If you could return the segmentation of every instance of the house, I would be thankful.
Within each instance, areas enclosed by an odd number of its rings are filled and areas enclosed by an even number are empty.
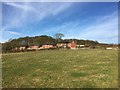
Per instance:
[[[18,50],[20,48],[16,47],[13,49],[11,50]]]
[[[58,43],[55,45],[59,48],[66,48],[67,47],[67,43]]]
[[[111,49],[115,50],[118,50],[118,47],[108,47],[104,49],[109,50],[113,50]]]
[[[26,48],[26,46],[23,46],[19,47],[19,49],[20,51],[24,51]]]
[[[30,46],[26,49],[31,50],[38,50],[39,48],[39,46]]]
[[[68,47],[71,49],[77,49],[77,44],[73,41],[70,43],[68,43]]]
[[[80,47],[84,47],[86,45],[79,45]]]
[[[77,45],[77,48],[84,48],[86,46],[84,45]]]
[[[105,48],[108,50],[112,50],[114,48],[110,47]]]
[[[48,49],[53,48],[55,47],[53,45],[45,44],[47,45],[42,45],[43,50],[44,49]]]
[[[21,50],[17,47],[16,47],[12,49],[13,52]]]

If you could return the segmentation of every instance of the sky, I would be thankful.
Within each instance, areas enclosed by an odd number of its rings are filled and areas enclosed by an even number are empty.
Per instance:
[[[97,41],[101,43],[118,43],[118,3],[116,2],[3,2],[2,5],[2,38],[0,38],[0,42],[4,42],[12,38],[12,39],[21,37],[30,36],[36,36],[45,35],[52,36],[57,33],[61,33],[65,35],[64,36],[63,39],[67,39],[74,38],[88,40],[93,40]]]

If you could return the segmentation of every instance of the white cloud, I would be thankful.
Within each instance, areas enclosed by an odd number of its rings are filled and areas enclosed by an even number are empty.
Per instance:
[[[80,22],[71,22],[63,23],[62,25],[58,25],[58,26],[46,29],[42,32],[42,33],[46,34],[52,32],[54,33],[52,34],[54,34],[59,32],[65,34],[65,37],[63,38],[76,38],[81,39],[96,40],[103,43],[117,43],[118,39],[118,18],[117,14],[118,16],[117,12],[114,12],[113,14],[105,16],[95,18],[97,19],[91,22],[93,23],[89,23],[88,25],[80,25]],[[88,22],[90,22],[89,20]]]
[[[7,3],[9,2],[5,2],[4,4],[8,5],[14,8],[12,12],[14,14],[10,16],[4,15],[7,16],[3,19],[5,19],[7,18],[7,20],[5,20],[6,22],[2,29],[5,31],[10,31],[9,29],[16,28],[18,28],[26,26],[31,23],[38,22],[39,22],[43,19],[52,15],[56,15],[60,13],[70,7],[71,3],[43,3],[45,2],[37,3],[23,2],[19,3],[11,2]],[[16,33],[10,32],[9,33],[9,34],[13,34],[20,35],[17,33],[20,33],[13,30]],[[2,13],[3,15],[5,14],[3,13]],[[5,32],[7,33],[9,32]]]
[[[8,39],[11,38],[23,36],[27,36],[25,35],[21,34],[28,31],[21,30],[23,31],[17,31],[16,32],[16,28],[20,28],[23,27],[23,28],[32,24],[33,23],[42,22],[40,21],[46,18],[46,17],[50,17],[52,15],[56,15],[62,12],[70,7],[72,3],[52,3],[36,2],[38,3],[32,2],[19,2],[21,3],[17,2],[3,2],[4,4],[2,5],[5,5],[9,6],[7,9],[10,9],[6,11],[3,11],[2,16],[4,16],[3,21],[4,22],[5,22],[2,26],[2,30],[1,29],[0,31],[2,31],[2,41],[1,39],[2,43],[3,41]],[[4,7],[5,6],[1,7],[4,8]],[[11,8],[9,8],[10,6]],[[21,33],[19,32],[23,32]]]
[[[9,31],[5,31],[8,32],[10,34],[17,35],[21,36],[22,34],[17,32]]]
[[[86,28],[85,28],[83,33],[80,32],[78,35],[80,36],[78,37],[89,39],[94,39],[95,41],[95,39],[101,42],[116,42],[117,44],[118,38],[117,40],[118,34],[118,19],[117,15],[113,16],[109,17],[111,18],[106,18],[105,20],[101,20],[100,18],[100,22],[99,22],[96,24],[94,24]],[[105,18],[104,16],[102,19]]]
[[[30,11],[34,9],[33,8],[28,6],[27,3],[22,3],[24,4],[20,3],[22,4],[17,3],[9,2],[4,3],[10,6],[12,6],[16,8],[29,11],[30,9]]]
[[[51,32],[56,33],[56,32],[60,32],[64,34],[65,34],[65,38],[71,38],[88,39],[97,40],[101,42],[112,42],[117,41],[118,33],[118,21],[117,12],[115,12],[112,14],[107,16],[97,17],[96,20],[90,21],[93,22],[86,26],[84,24],[83,26],[79,25],[79,22],[69,22],[65,24],[50,28],[46,29],[40,33],[47,34]],[[25,2],[17,3],[11,2],[13,3],[4,3],[7,5],[11,6],[15,8],[14,14],[16,15],[14,16],[9,16],[8,15],[9,19],[5,26],[3,26],[3,30],[4,30],[9,34],[20,35],[19,32],[13,31],[8,30],[15,27],[23,27],[30,23],[39,22],[47,17],[53,16],[58,14],[64,11],[70,7],[72,3],[50,3],[46,2],[36,3],[31,3]]]
[[[62,23],[64,24],[56,26],[49,28],[49,27],[44,29],[39,33],[37,33],[37,35],[44,34],[48,35],[49,34],[53,36],[53,35],[57,33],[61,33],[65,34],[66,38],[68,38],[67,34],[69,33],[69,35],[74,36],[75,33],[71,32],[76,29],[76,27],[80,24],[77,22],[65,22],[67,23]]]
[[[19,24],[23,23],[22,25],[26,24],[25,25],[32,22],[40,21],[48,16],[55,15],[59,14],[60,13],[70,7],[71,3],[42,3],[44,2],[40,3],[31,3],[27,2],[19,3],[12,3],[14,2],[8,3],[9,2],[5,3],[6,5],[13,6],[15,8],[20,8],[15,10],[14,9],[14,14],[16,14],[11,17],[8,16],[10,20],[9,21],[9,22],[5,24],[8,25],[8,23],[10,24],[11,22],[15,23],[14,22],[19,26],[22,26]],[[9,26],[13,27],[15,26],[11,25]],[[19,11],[19,9],[22,10],[23,11]],[[16,22],[17,20],[17,24]]]

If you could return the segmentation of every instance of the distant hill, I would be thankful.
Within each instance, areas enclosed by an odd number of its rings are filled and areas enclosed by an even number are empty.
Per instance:
[[[4,52],[8,52],[13,48],[23,46],[34,46],[32,45],[41,46],[47,44],[57,45],[55,44],[60,43],[66,43],[74,41],[79,45],[84,45],[89,47],[104,46],[104,47],[109,45],[110,46],[112,45],[106,44],[100,44],[98,41],[88,40],[72,39],[66,39],[62,40],[64,39],[58,40],[50,36],[45,35],[41,35],[41,36],[28,37],[27,35],[27,37],[23,37],[16,39],[12,39],[7,42],[3,43],[2,44],[2,51]]]

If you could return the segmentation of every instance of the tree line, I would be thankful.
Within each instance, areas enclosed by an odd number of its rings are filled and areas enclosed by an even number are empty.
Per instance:
[[[2,43],[2,52],[10,52],[11,50],[11,49],[22,46],[35,46],[33,45],[38,46],[40,46],[48,44],[56,45],[58,43],[69,43],[73,41],[77,42],[76,43],[76,44],[81,45],[85,45],[86,47],[97,48],[95,47],[100,46],[105,47],[109,45],[110,46],[109,44],[101,44],[97,41],[89,40],[72,39],[63,39],[61,38],[65,36],[64,35],[60,33],[58,33],[53,36],[53,37],[45,35],[30,37],[29,36],[17,38],[18,39],[11,39],[4,43]]]

